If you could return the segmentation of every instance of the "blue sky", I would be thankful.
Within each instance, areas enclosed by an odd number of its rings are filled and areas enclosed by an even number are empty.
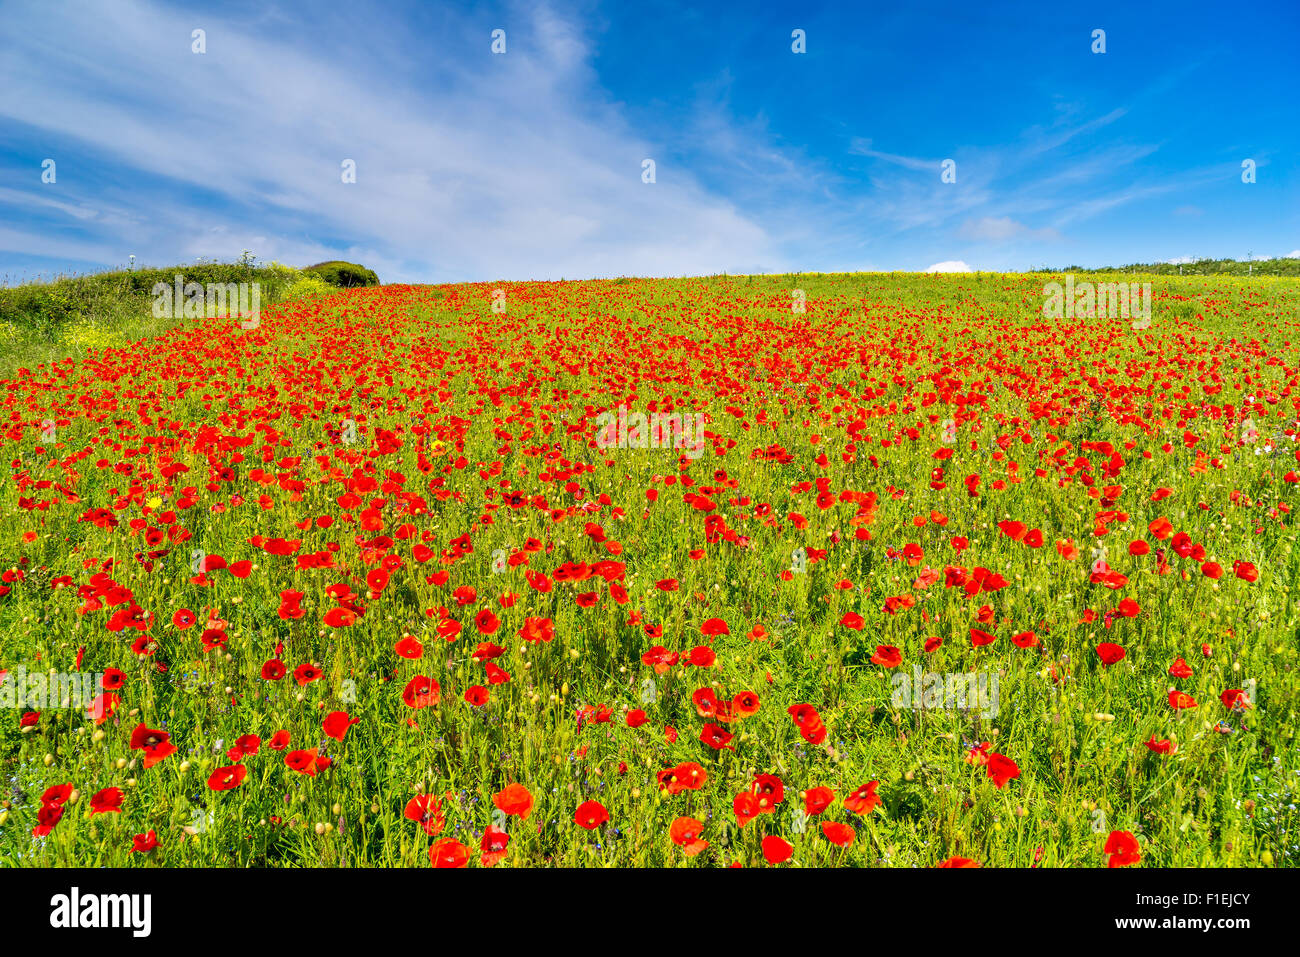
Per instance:
[[[298,265],[339,257],[363,262],[387,281],[433,282],[761,272],[962,268],[1013,270],[1199,257],[1300,256],[1300,3],[1169,4],[593,3],[158,3],[136,0],[77,3],[0,1],[0,280],[137,263],[163,266],[242,253]],[[791,52],[794,29],[805,30],[807,53]],[[490,51],[495,29],[505,30],[506,53]],[[356,183],[341,182],[345,159],[356,162]],[[943,161],[955,161],[956,182],[941,182]],[[1092,53],[1094,29],[1105,30],[1105,53]],[[205,30],[206,53],[192,52],[195,29]],[[644,159],[655,162],[655,183],[641,181]],[[55,160],[55,182],[41,182],[45,159]],[[1241,182],[1246,159],[1254,160],[1256,183]]]

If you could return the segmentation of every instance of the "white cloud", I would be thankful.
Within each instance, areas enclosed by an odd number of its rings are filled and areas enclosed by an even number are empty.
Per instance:
[[[958,234],[963,238],[977,241],[1002,242],[1018,239],[1045,241],[1060,239],[1060,234],[1052,228],[1033,229],[1007,216],[1001,217],[985,217],[966,221]]]
[[[1284,258],[1300,258],[1300,248],[1287,254]]]
[[[872,140],[868,138],[855,138],[851,141],[849,150],[851,154],[864,156],[885,161],[911,170],[932,172],[938,177],[942,164],[942,160],[912,157],[875,150],[872,146]]]
[[[59,213],[76,217],[107,190],[90,182],[78,195],[74,171],[107,160],[120,165],[132,187],[136,223],[109,233],[93,221],[74,248],[128,248],[143,262],[168,266],[184,256],[232,259],[248,247],[261,259],[300,263],[335,257],[349,245],[388,282],[707,274],[733,270],[738,262],[788,266],[767,229],[672,162],[667,145],[640,136],[597,86],[588,48],[574,26],[545,8],[517,9],[506,55],[493,56],[479,23],[446,23],[461,59],[443,58],[408,84],[410,73],[350,42],[339,46],[307,25],[277,31],[274,42],[243,22],[204,15],[208,53],[190,52],[191,15],[141,0],[84,6],[61,23],[58,41],[50,40],[45,12],[35,7],[6,14],[7,55],[0,63],[0,117],[34,128],[59,148]],[[0,249],[29,253],[28,232],[11,220]],[[657,159],[656,183],[642,183],[642,159]],[[342,160],[356,160],[357,183],[341,183]]]
[[[1169,259],[1162,261],[1166,264],[1172,264],[1176,265],[1189,264],[1196,261],[1195,257],[1187,256],[1182,256]]]
[[[973,272],[972,268],[963,261],[958,260],[954,261],[946,261],[933,264],[924,271],[927,273]]]

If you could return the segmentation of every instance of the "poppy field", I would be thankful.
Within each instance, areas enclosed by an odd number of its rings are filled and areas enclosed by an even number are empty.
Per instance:
[[[253,329],[223,318],[181,322],[161,336],[18,372],[4,383],[0,538],[0,866],[323,867],[1286,867],[1300,855],[1295,507],[1300,476],[1300,280],[1282,278],[1153,276],[1150,321],[1043,313],[1045,273],[803,275],[372,287],[272,306]]]

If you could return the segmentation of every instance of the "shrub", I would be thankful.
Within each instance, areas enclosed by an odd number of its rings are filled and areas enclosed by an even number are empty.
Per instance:
[[[345,288],[375,286],[380,284],[378,277],[374,271],[357,264],[340,261],[330,261],[303,268],[303,272],[317,277],[333,286]]]

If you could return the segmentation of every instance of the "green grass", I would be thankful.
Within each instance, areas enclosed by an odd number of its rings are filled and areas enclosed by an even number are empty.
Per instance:
[[[1110,830],[1135,834],[1145,867],[1291,865],[1296,858],[1297,607],[1293,485],[1298,281],[1150,276],[1156,298],[1149,332],[1115,319],[1044,319],[1042,275],[848,274],[374,288],[267,308],[260,330],[193,322],[53,373],[48,366],[9,384],[13,475],[0,490],[0,566],[26,573],[0,601],[0,668],[51,666],[126,672],[119,713],[98,728],[77,710],[49,708],[31,730],[0,709],[0,767],[10,788],[0,815],[0,864],[175,866],[428,866],[431,841],[452,836],[477,855],[497,791],[519,781],[537,801],[527,822],[511,817],[505,866],[707,866],[763,864],[762,838],[785,837],[799,866],[929,866],[958,855],[990,866],[1101,867]],[[703,456],[682,462],[673,450],[593,448],[596,411],[669,399],[711,417]],[[997,714],[895,707],[888,668],[871,662],[880,645],[900,648],[904,671],[998,675]],[[81,613],[77,590],[111,557],[111,574],[153,615],[154,657],[131,654],[135,631],[107,632],[108,609]],[[518,565],[496,574],[493,559],[532,540],[528,569],[550,574],[565,562],[624,561],[629,602],[618,605],[600,577],[536,592]],[[1218,582],[1169,552],[1170,574],[1126,550],[1166,516],[1227,571]],[[706,746],[692,693],[757,694],[759,712],[729,725],[734,751]],[[640,659],[654,643],[688,655],[710,618],[726,621],[712,668],[673,666],[657,677]],[[195,488],[182,519],[191,536],[147,570],[132,559],[187,485]],[[241,788],[216,793],[205,782],[241,734],[263,738]],[[731,807],[759,773],[782,778],[784,802],[740,828]],[[335,764],[312,779],[290,770],[265,742],[284,728],[296,749],[326,744]],[[168,730],[181,752],[146,771],[126,744],[137,722]],[[47,839],[32,839],[42,789],[70,781],[81,795]],[[303,540],[299,557],[335,546],[335,568],[306,570],[248,544],[253,535]],[[1009,586],[974,598],[943,584],[946,564],[993,569]],[[442,796],[447,826],[432,840],[401,811],[419,791]],[[221,570],[197,585],[188,566],[193,549],[254,564],[243,580]],[[979,742],[1017,762],[1020,775],[998,789],[969,752]],[[325,624],[336,582],[359,594],[366,613],[347,628]],[[655,774],[694,761],[709,774],[702,789],[668,796]],[[678,816],[700,819],[709,848],[689,859],[667,833]],[[1117,591],[1089,582],[1090,550],[1101,543],[1129,583]],[[413,712],[400,692],[418,674],[440,681],[442,705]],[[829,730],[823,745],[807,744],[786,709],[811,703]],[[479,640],[497,642],[510,682],[491,685],[472,653]],[[800,831],[800,791],[832,786],[838,799]],[[203,652],[198,637],[209,607],[228,623],[226,651]],[[124,813],[87,816],[89,795],[108,786],[125,790]],[[874,780],[884,804],[864,816],[845,809],[842,798]],[[320,721],[335,709],[360,719],[342,743],[324,739]],[[401,560],[379,597],[366,598],[366,576],[386,554]],[[587,799],[603,803],[611,821],[595,831],[578,828],[573,813]],[[1254,679],[1257,698],[1244,714],[1226,710],[1218,695]],[[878,496],[872,523],[858,527],[842,490]],[[556,638],[540,645],[520,639],[525,616],[551,618]],[[685,474],[716,507],[706,514],[662,478]],[[1261,438],[1278,449],[1260,456],[1239,430],[1246,395]],[[998,532],[1006,518],[1043,530],[1037,550]],[[850,823],[857,841],[843,850],[821,836],[821,820]],[[952,459],[937,460],[943,420],[963,412]],[[1116,475],[1081,442],[1111,442],[1126,462]],[[281,641],[289,678],[267,683],[260,670]],[[278,617],[282,589],[304,591],[302,619]],[[129,854],[131,836],[154,828],[161,845],[151,856]],[[708,540],[705,515],[720,515],[741,541]],[[434,632],[439,606],[464,627],[455,643]],[[837,497],[824,508],[799,485],[822,477]],[[546,498],[546,510],[502,504],[510,489]],[[424,643],[423,659],[399,658],[393,646],[407,634]],[[377,484],[344,505],[345,480],[370,474]],[[578,708],[610,706],[611,722],[577,724]],[[783,579],[797,548],[829,552]],[[101,506],[121,522],[111,531],[79,519]],[[444,564],[438,555],[468,533],[474,550]],[[299,689],[291,671],[311,661],[324,677]],[[1097,643],[1120,643],[1127,657],[1103,667]],[[502,625],[480,636],[474,615],[490,606]],[[1123,597],[1138,601],[1139,615],[1103,620]],[[1100,510],[1123,511],[1098,541],[1093,520]],[[1175,685],[1198,704],[1175,713],[1166,698]],[[917,566],[890,555],[911,542],[925,550]],[[776,444],[791,453],[788,465],[753,457]],[[1254,584],[1233,577],[1238,559],[1259,568]],[[995,644],[972,647],[971,626],[995,632]],[[485,707],[462,699],[472,685],[490,688]],[[45,416],[61,419],[53,444],[40,438]],[[1196,672],[1186,680],[1166,673],[1179,656]],[[189,630],[171,624],[181,607],[200,617]],[[1068,537],[1083,553],[1068,561],[1053,544]],[[589,522],[622,547],[616,556],[589,532]],[[1041,645],[1020,649],[1011,636],[1032,629]],[[1151,737],[1177,742],[1170,756],[1146,748]],[[885,599],[906,594],[916,603],[890,614]],[[968,497],[962,478],[981,474],[980,498]],[[412,550],[426,536],[434,557],[421,564]],[[927,565],[941,574],[927,589],[914,581]],[[197,836],[183,829],[210,812],[213,823]],[[359,427],[355,446],[339,439],[347,419]],[[463,585],[479,594],[462,608],[452,594]],[[1200,435],[1204,469],[1182,437]],[[638,707],[650,720],[632,729],[623,716]],[[840,623],[850,610],[865,619],[860,632]],[[792,312],[793,289],[804,290],[807,312]],[[422,467],[416,428],[431,432]],[[330,528],[295,525],[328,514]],[[403,441],[381,447],[380,428]],[[942,463],[946,488],[929,486]]]

